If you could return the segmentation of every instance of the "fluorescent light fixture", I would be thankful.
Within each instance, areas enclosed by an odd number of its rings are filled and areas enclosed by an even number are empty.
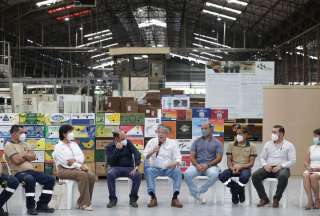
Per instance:
[[[57,86],[53,85],[47,85],[43,84],[45,85],[29,85],[25,88],[30,89],[36,89],[45,88],[43,89],[50,88],[56,88],[54,87],[58,88],[61,88],[61,85],[55,85]]]
[[[203,12],[209,14],[216,16],[219,18],[220,17],[228,19],[235,21],[237,19],[234,17],[229,16],[222,14],[221,14],[214,12],[204,9]]]
[[[196,37],[193,39],[205,42],[213,45],[220,46],[226,48],[232,48],[229,46],[225,45],[215,42],[214,42],[204,39],[197,37]]]
[[[206,65],[207,63],[205,61],[198,59],[188,56],[188,57],[172,53],[170,53],[171,58],[172,57],[176,57],[178,58],[187,60],[191,62],[191,61],[196,63],[198,64],[202,64]]]
[[[247,6],[249,4],[247,2],[236,0],[227,0],[227,3],[232,4],[232,3],[237,4],[244,6]]]
[[[96,62],[100,62],[112,59],[112,57],[106,57],[108,58],[104,58],[96,60]]]
[[[68,21],[71,19],[68,17],[67,17],[63,20]]]
[[[217,40],[217,38],[215,38],[204,35],[196,33],[193,34],[196,36],[197,36],[205,38],[212,40],[218,41]]]
[[[148,58],[148,55],[142,55],[142,58]]]
[[[206,60],[211,60],[211,59],[203,56],[197,55],[199,54],[189,53],[189,55],[191,55],[197,58],[202,58]]]
[[[297,46],[296,49],[299,50],[303,50],[303,46]]]
[[[151,26],[157,26],[165,28],[167,27],[167,24],[165,22],[155,19],[150,19],[152,20],[148,20],[139,24],[138,25],[139,28],[143,28]]]
[[[209,56],[221,59],[224,57],[216,55],[206,52],[201,52],[200,54],[208,55]]]
[[[209,7],[213,7],[223,10],[231,12],[238,14],[239,14],[243,13],[239,10],[234,9],[227,7],[212,3],[208,2],[206,2],[206,6]]]
[[[103,68],[108,66],[112,66],[114,63],[114,61],[108,61],[110,62],[103,63],[99,65],[92,67],[92,69],[96,69]]]
[[[82,47],[89,46],[94,44],[101,43],[101,42],[113,39],[114,38],[111,37],[107,38],[99,40],[92,42],[91,42],[77,46],[78,47]]]
[[[114,44],[110,44],[102,47],[103,48],[107,48],[119,45],[118,43],[112,43]]]
[[[109,55],[109,52],[105,52],[105,53],[95,55],[90,57],[91,59],[95,58],[106,55]]]
[[[88,41],[94,40],[102,38],[109,36],[113,35],[112,34],[111,32],[109,33],[100,35],[88,38]]]
[[[107,29],[97,32],[92,33],[84,35],[84,37],[87,37],[85,38],[89,37],[94,36],[105,33],[110,32],[110,30],[108,29]]]
[[[36,3],[36,6],[39,7],[45,6],[49,6],[53,4],[54,4],[64,1],[62,0],[44,0],[46,1],[41,1]]]

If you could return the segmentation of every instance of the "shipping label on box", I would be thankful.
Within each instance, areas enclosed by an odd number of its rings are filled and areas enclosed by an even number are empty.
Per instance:
[[[105,113],[99,112],[100,113],[96,113],[95,117],[96,119],[95,118],[96,124],[97,125],[105,125]]]
[[[46,117],[46,124],[49,125],[57,125],[70,124],[71,114],[67,113],[53,113],[51,114],[47,114]]]
[[[19,121],[19,114],[17,113],[0,113],[0,125],[13,125],[21,123]]]
[[[23,127],[27,128],[26,129],[27,131],[27,138],[45,138],[45,126],[35,125],[27,125]]]
[[[143,137],[144,133],[144,127],[142,126],[120,126],[120,130],[124,131],[125,132],[127,136],[132,136]]]
[[[95,136],[96,129],[95,126],[91,126],[77,125],[72,127],[74,127],[73,134],[74,132],[74,137],[77,138],[94,138]]]
[[[81,149],[86,149],[90,150],[91,148],[91,150],[95,149],[95,138],[77,138],[75,141],[78,143]]]
[[[51,150],[53,151],[55,147],[55,146],[59,141],[59,139],[45,139],[45,150]]]
[[[192,139],[192,121],[177,121],[176,124],[176,138],[179,139]]]
[[[45,151],[45,163],[51,163],[49,164],[54,163],[53,156],[52,155],[53,151]]]
[[[45,149],[45,138],[37,138],[39,139],[34,138],[32,139],[26,139],[26,142],[30,145],[33,150],[42,151],[46,150]]]
[[[143,125],[144,123],[144,118],[145,118],[144,114],[138,113],[129,113],[131,114],[125,113],[121,113],[121,115],[120,119],[121,125]]]
[[[179,146],[180,150],[182,154],[189,154],[191,149],[192,141],[192,139],[178,139],[176,140]]]
[[[202,124],[209,123],[209,122],[208,118],[193,118],[192,121],[192,137],[198,137],[202,136],[201,127]]]
[[[85,159],[85,162],[94,162],[95,158],[95,151],[93,150],[83,150],[84,155]]]
[[[36,155],[36,158],[38,158],[34,161],[32,162],[43,163],[44,163],[45,159],[45,151],[34,151]]]
[[[33,164],[32,162],[35,171],[40,172],[44,172],[44,163],[33,162]]]
[[[0,125],[0,138],[11,138],[11,136],[10,132],[11,126],[6,126]]]
[[[113,137],[112,132],[113,131],[119,129],[119,126],[111,126],[97,125],[96,132],[96,137],[109,138]]]
[[[105,125],[120,125],[120,113],[105,113]]]
[[[95,153],[95,161],[98,162],[105,162],[106,160],[106,154],[105,150],[96,150]]]
[[[161,122],[159,118],[145,118],[144,135],[146,137],[150,138],[157,137],[157,131],[158,127]]]
[[[170,132],[169,131],[168,137],[171,139],[176,139],[176,121],[162,121],[162,123],[161,124],[168,128]]]
[[[95,123],[95,113],[74,113],[72,114],[71,115],[71,124],[74,125],[94,125]]]
[[[144,138],[136,137],[128,137],[128,141],[129,139],[135,146],[138,150],[143,150],[144,148]]]
[[[50,126],[46,126],[46,138],[53,139],[59,139],[59,130],[60,126],[54,125],[54,126],[52,125]]]
[[[104,150],[106,146],[112,144],[113,142],[113,140],[111,139],[104,139],[100,140],[101,139],[97,140],[96,141],[96,149],[99,150]]]

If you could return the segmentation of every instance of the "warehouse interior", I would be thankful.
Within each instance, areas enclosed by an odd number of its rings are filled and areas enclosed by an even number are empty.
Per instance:
[[[178,213],[189,215],[199,212],[206,215],[217,214],[231,215],[238,214],[318,215],[318,210],[304,211],[306,199],[303,187],[303,178],[305,154],[312,142],[313,130],[319,128],[320,92],[320,1],[316,0],[95,0],[0,0],[0,154],[2,167],[8,172],[3,156],[6,143],[11,140],[10,127],[15,124],[23,125],[28,129],[26,142],[34,147],[37,157],[33,164],[36,170],[53,176],[57,174],[52,153],[59,139],[59,127],[64,124],[73,125],[76,142],[83,151],[86,164],[97,178],[92,204],[94,211],[90,212],[81,211],[75,208],[65,209],[66,199],[63,187],[57,181],[51,205],[57,209],[53,215],[103,215],[107,214],[126,215],[174,215]],[[180,198],[184,206],[183,210],[170,208],[171,194],[171,181],[167,179],[157,181],[158,200],[159,206],[155,209],[146,208],[149,197],[145,180],[142,181],[139,193],[138,209],[130,208],[128,196],[131,182],[124,178],[117,181],[118,206],[107,210],[108,192],[106,177],[108,168],[104,148],[112,143],[112,132],[119,129],[126,132],[128,138],[142,154],[148,141],[157,136],[156,129],[160,123],[170,129],[169,138],[176,140],[179,145],[182,156],[181,173],[191,166],[190,149],[193,142],[201,136],[201,124],[208,123],[214,125],[213,134],[223,145],[224,150],[235,141],[236,125],[247,126],[249,133],[248,140],[257,146],[258,155],[252,170],[263,167],[259,157],[264,144],[270,139],[272,127],[280,123],[286,129],[285,138],[293,143],[297,151],[297,161],[292,169],[287,189],[278,209],[256,207],[259,198],[253,186],[246,192],[251,202],[239,205],[232,205],[231,196],[225,186],[219,180],[205,195],[208,204],[202,205],[193,201],[186,185],[183,181]],[[21,185],[5,207],[11,215],[26,215],[24,191]],[[218,166],[223,170],[228,166],[226,153]],[[275,190],[275,186],[267,183],[267,190]],[[144,167],[142,162],[138,171],[144,175]],[[74,200],[78,191],[74,189]]]

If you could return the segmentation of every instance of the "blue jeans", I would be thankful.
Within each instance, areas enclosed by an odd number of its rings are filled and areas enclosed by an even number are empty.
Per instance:
[[[220,168],[216,166],[211,167],[209,168],[204,172],[199,172],[196,168],[195,166],[190,166],[186,171],[184,175],[185,180],[188,186],[190,192],[193,197],[197,197],[202,193],[203,193],[207,192],[210,187],[217,181],[219,173],[220,173]],[[209,178],[208,179],[203,185],[198,188],[193,181],[193,177],[194,178],[198,176],[206,176]]]
[[[155,192],[156,186],[155,182],[157,177],[160,176],[166,176],[170,177],[173,181],[173,193],[181,191],[180,190],[182,180],[182,176],[181,172],[179,168],[171,169],[164,169],[153,167],[149,167],[145,169],[145,173],[147,184],[147,191],[149,195],[152,191],[152,193],[156,194]]]

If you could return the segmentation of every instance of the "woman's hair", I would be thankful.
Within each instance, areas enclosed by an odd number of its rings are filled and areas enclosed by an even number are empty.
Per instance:
[[[316,129],[312,132],[316,135],[319,135],[320,137],[320,128]]]
[[[64,134],[68,133],[68,132],[73,130],[73,127],[70,125],[62,125],[59,129],[59,139],[62,140],[64,139]]]

